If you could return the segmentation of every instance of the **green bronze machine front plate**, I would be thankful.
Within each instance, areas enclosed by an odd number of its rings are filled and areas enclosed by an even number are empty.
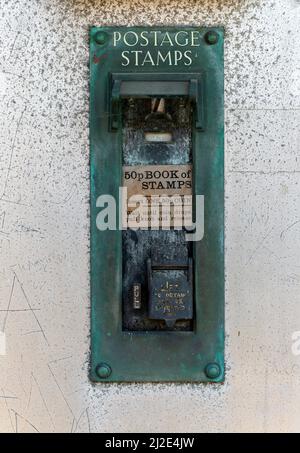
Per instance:
[[[91,346],[90,379],[94,382],[224,382],[224,171],[223,58],[223,29],[199,27],[159,27],[93,27],[90,31],[90,137],[91,185]],[[119,189],[122,185],[122,167],[124,163],[122,156],[123,125],[121,97],[132,96],[139,99],[145,97],[169,97],[184,96],[189,99],[192,113],[191,140],[193,177],[193,195],[204,195],[204,234],[202,240],[192,242],[193,290],[193,308],[189,312],[190,319],[185,330],[124,329],[122,302],[123,275],[124,265],[123,260],[122,231],[119,227]],[[100,230],[97,225],[97,217],[102,208],[97,201],[102,194],[112,196],[116,201],[116,229]]]

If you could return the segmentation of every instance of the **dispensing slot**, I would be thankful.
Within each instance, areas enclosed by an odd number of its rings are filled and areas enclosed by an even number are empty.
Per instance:
[[[148,277],[149,305],[149,318],[163,320],[169,328],[173,328],[177,320],[185,320],[193,318],[193,270],[192,259],[189,260],[187,265],[174,264],[170,265],[163,265],[153,264],[150,258],[147,263]]]

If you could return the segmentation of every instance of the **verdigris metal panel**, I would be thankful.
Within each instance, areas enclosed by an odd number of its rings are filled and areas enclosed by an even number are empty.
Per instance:
[[[90,96],[91,194],[91,359],[90,376],[93,381],[204,381],[220,382],[224,380],[224,302],[223,217],[224,213],[223,184],[223,34],[222,28],[174,27],[103,27],[90,29],[90,65],[91,73]],[[194,243],[194,327],[192,331],[136,332],[122,330],[122,233],[119,229],[100,231],[95,224],[99,209],[96,205],[97,196],[108,194],[118,200],[119,188],[122,184],[122,135],[120,111],[111,110],[114,101],[111,84],[112,73],[122,77],[122,73],[136,75],[138,80],[143,79],[143,74],[164,74],[164,80],[172,79],[172,74],[184,74],[183,79],[189,79],[189,74],[198,74],[201,81],[201,94],[196,94],[201,102],[201,125],[199,121],[199,109],[194,115],[194,125],[192,133],[193,163],[193,193],[204,195],[204,236],[202,240]]]

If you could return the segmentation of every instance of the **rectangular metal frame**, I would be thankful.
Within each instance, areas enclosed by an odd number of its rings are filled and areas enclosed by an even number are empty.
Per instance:
[[[163,63],[160,68],[129,67],[123,68],[120,64],[120,54],[125,48],[122,42],[112,47],[111,38],[113,31],[125,32],[126,27],[92,27],[90,34],[90,142],[91,164],[91,352],[90,379],[95,382],[169,381],[176,382],[222,382],[224,378],[224,229],[223,142],[224,138],[223,119],[223,28],[177,27],[130,27],[131,31],[154,30],[168,31],[171,35],[180,30],[198,30],[201,36],[201,44],[197,49],[197,55],[190,66],[179,65],[175,68]],[[96,226],[96,218],[99,211],[95,203],[99,195],[110,194],[117,200],[122,182],[121,127],[111,132],[108,126],[111,74],[119,74],[123,72],[142,79],[144,73],[152,73],[154,77],[159,72],[171,76],[176,72],[189,79],[191,73],[200,74],[203,81],[202,105],[203,119],[202,130],[194,128],[193,137],[193,193],[204,195],[205,217],[204,239],[194,243],[195,330],[191,332],[134,332],[122,331],[122,254],[121,231],[99,231]],[[218,43],[212,44],[205,39],[207,31],[212,31],[218,35]],[[220,373],[215,373],[216,368],[212,364],[217,364]],[[103,37],[99,45],[99,31]]]

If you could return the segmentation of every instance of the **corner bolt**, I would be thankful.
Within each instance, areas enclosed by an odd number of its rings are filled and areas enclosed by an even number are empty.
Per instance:
[[[99,378],[103,379],[108,378],[111,374],[112,371],[110,366],[108,364],[104,363],[100,363],[96,368],[96,373]]]
[[[221,373],[221,371],[220,366],[216,363],[209,363],[205,368],[205,373],[207,377],[211,379],[215,379],[219,377]]]
[[[98,31],[94,36],[94,39],[97,44],[102,45],[106,42],[108,36],[107,33],[102,31]]]
[[[212,45],[216,44],[217,43],[219,38],[218,33],[212,30],[211,30],[207,32],[204,37],[207,44]]]

